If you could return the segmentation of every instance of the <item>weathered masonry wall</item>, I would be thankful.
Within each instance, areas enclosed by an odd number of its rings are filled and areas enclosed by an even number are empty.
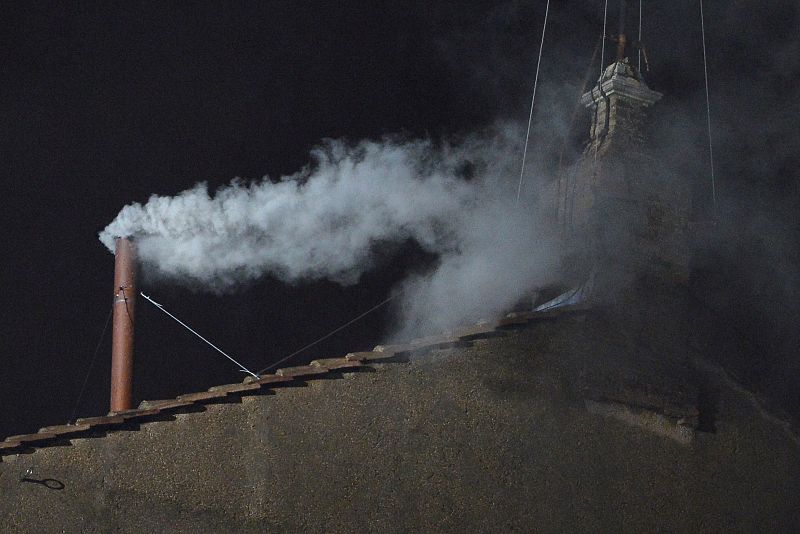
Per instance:
[[[241,403],[208,404],[199,412],[176,415],[172,421],[153,421],[102,437],[77,439],[69,446],[44,448],[32,454],[5,457],[0,465],[0,525],[2,532],[397,532],[420,531],[465,532],[492,531],[651,531],[659,528],[677,531],[793,531],[800,523],[800,467],[798,446],[757,415],[745,398],[721,388],[717,434],[700,433],[689,446],[588,410],[573,394],[585,353],[575,349],[586,322],[547,323],[500,338],[477,341],[474,347],[426,354],[405,363],[374,364],[372,372],[360,371],[241,399]],[[62,489],[47,489],[45,478],[64,484]],[[19,481],[29,467],[28,481]]]

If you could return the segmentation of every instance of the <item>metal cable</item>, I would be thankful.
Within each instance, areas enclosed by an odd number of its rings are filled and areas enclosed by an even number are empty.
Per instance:
[[[604,64],[605,48],[607,25],[608,0],[605,0],[603,22],[602,43],[600,67],[600,73],[601,79],[603,74],[605,66]]]
[[[639,0],[639,26],[638,41],[639,43],[637,53],[638,51],[638,70],[641,74],[641,59],[642,53],[641,49],[642,45],[642,0]]]
[[[122,294],[123,302],[124,300],[126,314],[128,318],[131,325],[133,326],[134,322],[133,318],[130,312],[130,310],[128,304],[128,299],[125,293],[125,290],[127,286],[120,286],[120,293]]]
[[[258,379],[258,375],[250,371],[240,363],[205,338],[168,311],[161,305],[142,292],[139,292],[141,296],[150,302],[160,310],[184,327],[196,336],[234,363],[239,366],[240,370]]]
[[[705,90],[707,109],[707,122],[710,166],[711,175],[712,197],[714,216],[716,219],[717,207],[714,163],[712,138],[711,115],[708,74],[705,30],[704,19],[703,4],[702,0],[700,0],[700,12],[704,71],[705,85]]]
[[[307,345],[287,356],[258,371],[257,374],[259,375],[264,372],[273,368],[300,353],[314,346],[354,323],[365,317],[399,296],[403,292],[398,292],[354,318],[313,342]]]
[[[524,149],[516,200],[517,207],[519,204],[524,173],[528,146],[536,93],[540,69],[544,41],[549,11],[550,0],[547,0],[541,39],[538,57],[530,110]]]
[[[100,337],[96,346],[86,374],[78,396],[69,418],[68,422],[72,423],[75,421],[75,417],[81,401],[98,353],[103,341],[109,323],[113,314],[114,307],[112,303],[100,336]]]

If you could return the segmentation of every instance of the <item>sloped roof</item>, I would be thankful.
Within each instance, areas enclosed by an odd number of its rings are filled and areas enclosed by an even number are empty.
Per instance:
[[[132,423],[71,441],[72,446],[46,447],[31,455],[10,455],[0,466],[0,519],[4,532],[258,532],[273,531],[322,532],[657,531],[794,531],[800,523],[796,497],[800,492],[800,449],[774,422],[760,415],[746,394],[721,382],[712,384],[718,395],[717,432],[698,432],[690,445],[655,431],[673,428],[673,419],[650,409],[638,416],[631,405],[600,400],[595,393],[612,394],[614,389],[593,388],[621,376],[661,388],[683,383],[677,378],[661,379],[669,364],[652,368],[636,344],[630,356],[614,354],[628,350],[611,331],[618,318],[601,310],[544,321],[542,316],[524,314],[449,336],[369,351],[360,366],[296,377],[223,397],[192,401],[140,425]],[[649,397],[625,401],[663,404],[653,387]],[[667,343],[654,339],[659,354],[669,360]],[[442,347],[417,358],[410,354]],[[584,404],[585,393],[596,399]]]
[[[579,306],[566,306],[548,311],[513,313],[498,320],[464,327],[443,335],[416,339],[404,344],[388,345],[378,345],[373,351],[349,353],[343,357],[312,360],[308,365],[280,368],[273,374],[262,375],[257,381],[250,377],[239,383],[214,386],[205,391],[182,394],[173,399],[146,400],[141,402],[138,408],[99,416],[78,419],[75,423],[42,427],[37,432],[6,437],[0,444],[0,462],[4,456],[34,452],[38,448],[62,445],[70,440],[96,436],[128,428],[133,424],[162,419],[166,415],[192,411],[205,403],[235,402],[242,396],[264,394],[275,388],[290,387],[349,371],[356,371],[377,362],[384,363],[401,361],[410,354],[420,354],[439,349],[468,346],[473,340],[501,335],[504,330],[527,325],[531,322],[550,319],[585,310]]]

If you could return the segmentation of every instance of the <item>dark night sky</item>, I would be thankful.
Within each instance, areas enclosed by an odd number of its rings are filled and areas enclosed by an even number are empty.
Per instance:
[[[2,323],[0,334],[0,435],[29,431],[68,420],[110,306],[113,258],[95,237],[126,203],[146,200],[151,193],[171,195],[204,180],[216,188],[237,176],[252,179],[294,172],[307,162],[309,149],[322,137],[375,138],[388,133],[436,136],[468,132],[499,119],[526,119],[545,2],[318,2],[154,3],[5,6],[0,27],[3,250]],[[798,9],[790,2],[706,2],[722,217],[741,225],[720,255],[743,258],[723,269],[723,316],[741,323],[765,367],[798,370],[792,326],[797,314],[797,228],[798,98]],[[260,368],[313,340],[382,299],[401,275],[427,261],[412,244],[397,251],[357,286],[345,289],[326,282],[293,289],[268,279],[223,298],[159,283],[143,286],[172,311],[253,368]],[[687,144],[703,142],[702,58],[697,2],[645,2],[645,38],[654,62],[649,85],[667,95],[661,109],[680,117]],[[142,301],[138,316],[135,399],[161,398],[242,379],[235,369]],[[567,117],[602,27],[602,1],[553,4],[544,54],[539,116]],[[332,355],[375,345],[389,328],[390,311],[384,309],[298,358]],[[106,336],[77,415],[96,415],[107,411],[110,342]],[[744,304],[783,315],[778,325],[765,322],[761,313],[742,315],[730,311]],[[538,136],[536,153],[552,147],[553,139]],[[778,355],[768,359],[758,347],[771,347]]]

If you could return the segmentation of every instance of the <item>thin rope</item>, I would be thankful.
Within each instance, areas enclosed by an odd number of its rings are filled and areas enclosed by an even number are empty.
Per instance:
[[[313,342],[301,348],[289,355],[257,372],[258,375],[279,365],[289,359],[327,339],[340,331],[356,322],[375,311],[400,295],[403,292],[399,292],[389,297],[373,307],[354,318]]]
[[[639,41],[638,50],[638,70],[641,74],[641,59],[642,53],[641,49],[642,45],[642,0],[639,0],[639,28],[638,43]]]
[[[100,337],[96,346],[84,379],[83,383],[76,401],[68,420],[71,423],[75,421],[75,417],[84,393],[98,353],[104,339],[106,331],[112,316],[114,308],[112,304],[104,324]]]
[[[240,363],[219,348],[183,322],[168,311],[161,305],[140,291],[140,295],[192,333],[231,361],[239,367],[241,371],[250,375],[257,379],[259,378],[256,374],[250,371]]]
[[[709,84],[707,62],[706,42],[705,31],[703,5],[702,0],[700,0],[700,11],[703,53],[706,102],[707,106],[707,126],[708,132],[709,154],[711,176],[712,196],[712,200],[714,215],[716,219],[717,207],[714,163],[712,138],[711,111],[709,91]]]
[[[602,84],[603,84],[604,64],[605,42],[606,41],[608,4],[608,0],[605,0],[604,6],[603,31],[600,70],[600,78],[598,85],[601,95],[603,91]],[[594,152],[592,170],[593,174],[593,178],[596,178],[597,157],[599,145],[597,129],[597,103],[595,109],[594,138]],[[607,109],[605,113],[609,113]]]
[[[518,207],[520,199],[526,160],[528,146],[536,93],[540,69],[543,48],[548,18],[550,1],[547,0],[541,39],[538,56],[537,65],[531,103],[525,143],[516,199],[516,204]]]
[[[603,23],[602,42],[601,56],[600,67],[600,73],[601,79],[603,74],[605,66],[604,64],[605,48],[605,44],[607,36],[606,34],[607,30],[607,20],[608,4],[608,0],[605,0],[604,11]]]

